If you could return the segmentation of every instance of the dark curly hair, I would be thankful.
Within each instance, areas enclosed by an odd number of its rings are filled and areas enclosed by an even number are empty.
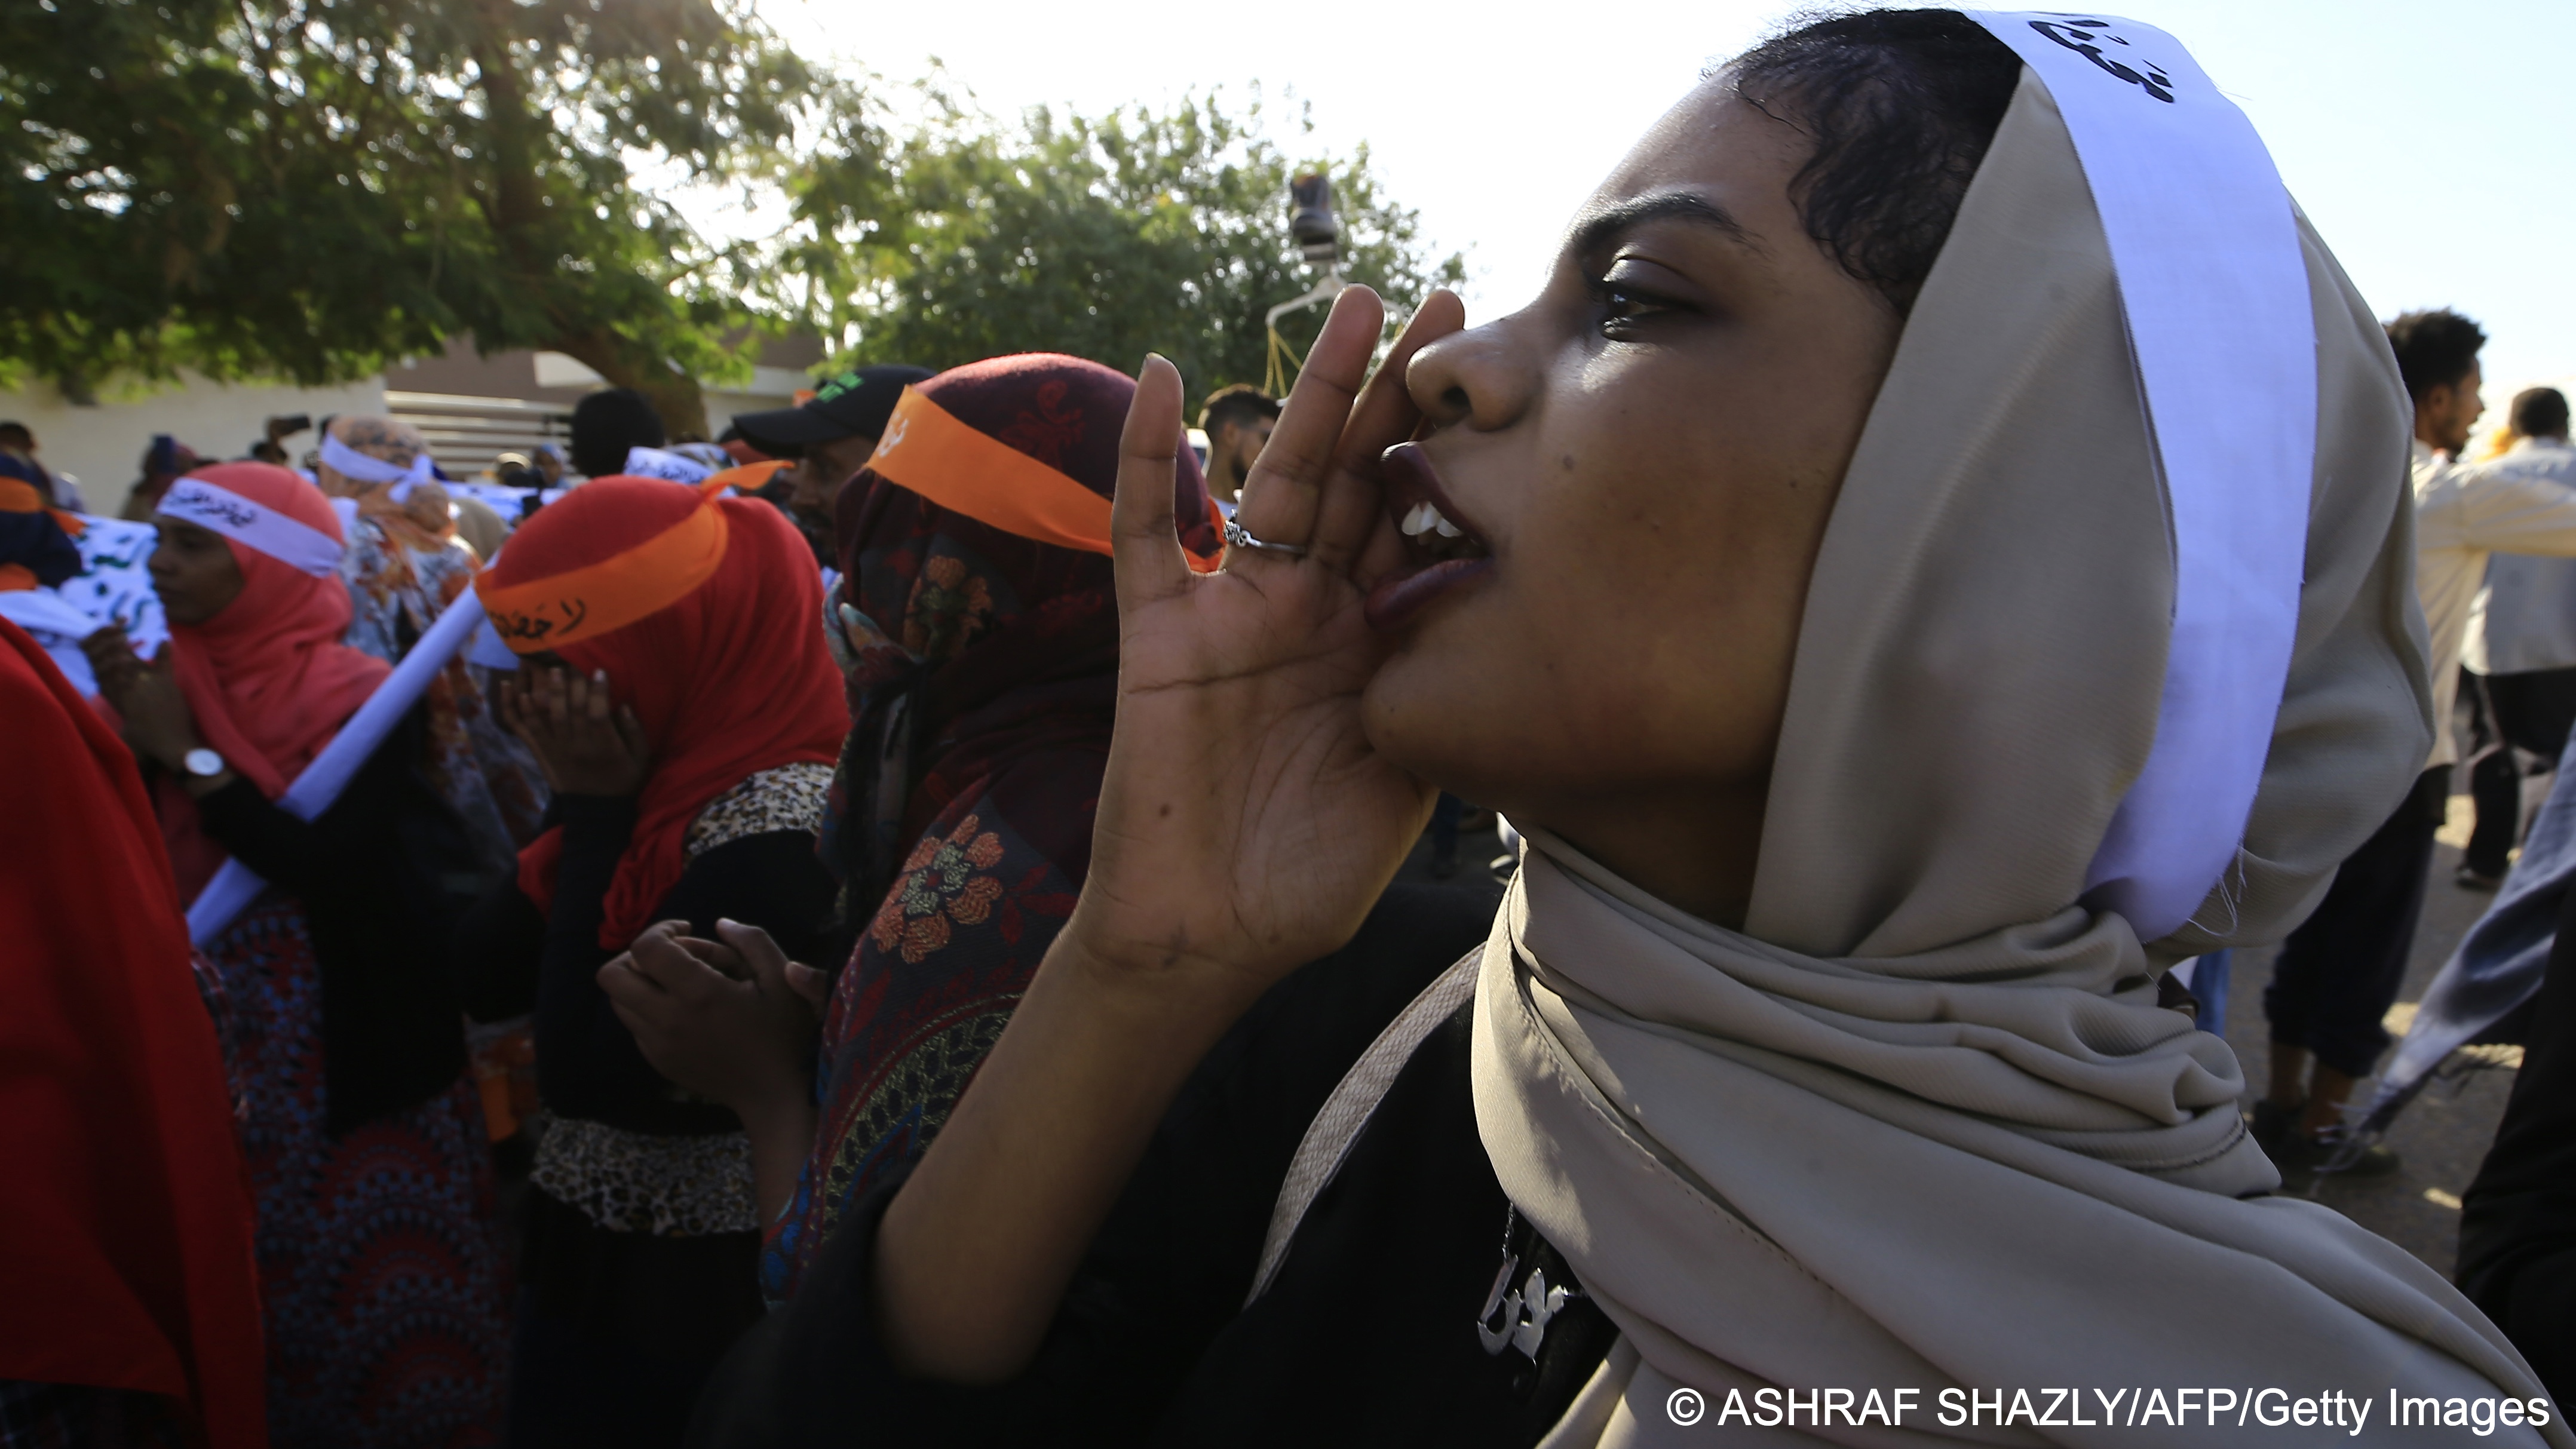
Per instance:
[[[2407,312],[2385,325],[2410,399],[2419,403],[2432,388],[2459,384],[2476,363],[2487,336],[2475,321],[2446,308]]]
[[[1722,67],[1740,98],[1811,137],[1814,149],[1790,185],[1809,234],[1849,275],[1879,291],[1902,316],[1910,310],[1955,220],[1957,211],[2014,95],[2023,64],[2010,48],[1977,22],[1951,9],[1868,10],[1810,20],[1753,48]]]

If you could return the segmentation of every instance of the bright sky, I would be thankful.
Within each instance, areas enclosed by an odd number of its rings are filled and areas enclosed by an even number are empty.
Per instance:
[[[850,0],[760,0],[761,14],[801,49],[903,80],[924,74],[933,55],[988,111],[1008,116],[1037,103],[1069,103],[1086,113],[1221,86],[1239,98],[1256,81],[1284,121],[1283,91],[1309,102],[1322,146],[1343,156],[1364,139],[1392,196],[1419,210],[1430,241],[1468,254],[1471,318],[1515,308],[1535,290],[1573,208],[1658,113],[1689,89],[1703,65],[1744,47],[1797,7],[1779,0],[1632,0],[1598,5],[1392,0],[1349,6],[1136,0],[1086,7],[994,0],[971,6],[858,4]],[[2486,325],[2487,401],[2499,410],[2516,386],[2543,380],[2576,383],[2576,191],[2569,165],[2576,115],[2568,100],[2564,0],[2121,0],[2111,10],[2173,32],[2251,116],[2292,190],[2378,313],[2448,304]]]

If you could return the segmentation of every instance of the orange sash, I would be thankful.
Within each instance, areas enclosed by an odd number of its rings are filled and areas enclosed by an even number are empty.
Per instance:
[[[517,654],[534,654],[609,632],[667,607],[700,586],[714,573],[726,554],[729,531],[723,510],[714,503],[725,487],[720,475],[696,486],[702,501],[683,521],[625,552],[558,575],[495,588],[487,582],[477,590],[487,614],[503,641]]]
[[[960,421],[916,388],[907,386],[866,466],[871,470],[939,505],[1015,535],[1078,550],[1110,556],[1111,502],[1060,471]],[[1204,559],[1183,549],[1191,569],[1205,574],[1222,567],[1223,555]],[[1222,522],[1211,501],[1211,520]]]

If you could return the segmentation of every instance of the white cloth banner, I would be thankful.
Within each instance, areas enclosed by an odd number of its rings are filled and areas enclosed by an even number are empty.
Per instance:
[[[471,587],[451,603],[377,689],[274,803],[303,820],[313,820],[334,802],[357,771],[384,741],[437,675],[485,619],[484,609]],[[258,895],[266,883],[237,859],[228,859],[188,908],[187,917],[192,943],[202,948],[218,936]]]
[[[329,577],[340,573],[344,543],[313,527],[203,479],[191,476],[174,481],[157,506],[156,513],[212,530],[315,577]]]
[[[48,588],[41,588],[0,591],[0,615],[27,632],[40,647],[44,648],[71,685],[86,697],[98,694],[96,678],[78,642],[104,625]]]
[[[2104,225],[2168,492],[2176,557],[2175,616],[2155,742],[2087,873],[2091,899],[2126,916],[2144,941],[2167,935],[2188,920],[2233,863],[2266,758],[2294,643],[2317,426],[2315,335],[2308,282],[2291,201],[2254,126],[2211,82],[2180,43],[2151,25],[2089,13],[1969,12],[2016,52],[2046,86],[2065,118]]]
[[[0,593],[0,613],[27,631],[47,651],[72,684],[85,695],[97,694],[96,681],[78,642],[100,628],[121,627],[139,654],[152,658],[169,639],[167,625],[148,573],[148,559],[156,544],[157,532],[151,525],[83,515],[84,531],[76,541],[83,570],[56,587]]]

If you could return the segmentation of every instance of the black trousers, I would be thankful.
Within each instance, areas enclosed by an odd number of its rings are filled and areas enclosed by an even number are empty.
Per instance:
[[[2485,676],[2479,682],[2484,696],[2487,727],[2501,738],[2470,761],[2470,790],[2476,806],[2476,828],[2465,852],[2465,863],[2483,874],[2500,877],[2507,869],[2509,852],[2519,839],[2522,772],[2513,752],[2518,748],[2555,762],[2565,747],[2572,725],[2576,725],[2576,667]]]
[[[2321,1064],[2355,1078],[2367,1077],[2390,1039],[2381,1024],[2402,983],[2420,915],[2435,835],[2444,817],[2451,766],[2428,769],[2380,829],[2345,861],[2317,911],[2283,943],[2263,999],[2274,1045],[2308,1049]]]
[[[2463,1199],[2456,1281],[2462,1290],[2517,1344],[2561,1408],[2576,1402],[2576,1258],[2576,891],[2561,914],[2542,989],[2533,1003],[2527,1049],[2493,1145]]]

